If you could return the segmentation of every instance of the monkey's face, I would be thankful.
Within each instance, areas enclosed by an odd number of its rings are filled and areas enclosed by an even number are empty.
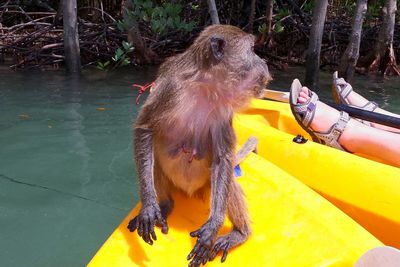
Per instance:
[[[254,45],[255,39],[253,35],[246,33],[238,28],[230,25],[213,25],[204,30],[199,39],[205,41],[209,48],[204,50],[210,51],[206,57],[210,67],[211,68],[219,69],[228,73],[227,79],[236,80],[237,84],[235,86],[239,89],[243,90],[255,97],[259,97],[267,84],[271,79],[266,62],[254,53]]]

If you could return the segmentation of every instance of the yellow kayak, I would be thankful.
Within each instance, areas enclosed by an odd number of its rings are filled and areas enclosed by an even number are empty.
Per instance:
[[[369,249],[382,245],[382,243],[326,200],[294,178],[268,161],[256,155],[250,155],[241,165],[242,175],[238,180],[245,192],[251,218],[253,232],[249,240],[229,253],[226,262],[221,266],[308,266],[351,266]],[[175,195],[175,208],[168,220],[170,229],[168,235],[164,235],[157,229],[157,241],[151,246],[144,242],[136,232],[132,233],[128,231],[127,227],[129,220],[139,213],[139,206],[133,209],[130,213],[104,244],[89,264],[90,267],[107,266],[187,266],[186,257],[194,245],[196,239],[189,237],[189,232],[197,229],[206,221],[209,211],[209,206],[201,200],[189,199],[181,195]],[[219,256],[214,261],[207,263],[207,266],[220,265]],[[229,231],[230,227],[227,219],[221,233]]]
[[[400,184],[399,169],[310,142],[300,145],[292,142],[293,136],[299,133],[308,136],[296,123],[287,104],[261,100],[257,100],[252,103],[252,107],[235,118],[234,123],[239,142],[243,144],[250,135],[259,137],[258,155],[252,154],[241,164],[242,176],[237,179],[245,192],[251,218],[253,232],[249,240],[230,252],[225,263],[221,264],[218,257],[206,266],[297,266],[353,266],[358,259],[369,250],[383,245],[382,241],[392,245],[399,241],[400,214],[398,210],[400,206]],[[175,197],[175,207],[168,220],[170,229],[168,235],[164,235],[157,229],[157,241],[151,246],[147,244],[135,233],[128,232],[127,223],[138,213],[140,205],[136,206],[103,245],[89,263],[89,267],[111,266],[188,266],[186,258],[195,243],[195,239],[190,237],[189,232],[198,229],[205,221],[209,212],[209,205],[200,200],[187,198],[177,193]],[[231,228],[227,219],[221,232],[226,233]],[[342,209],[356,220],[356,222],[328,201],[330,201]],[[302,182],[312,187],[313,191]],[[362,224],[369,232],[357,223]]]
[[[249,136],[255,136],[259,138],[259,155],[270,161],[315,190],[350,216],[385,244],[400,248],[400,168],[394,167],[371,160],[312,142],[310,136],[298,125],[291,112],[289,104],[264,100],[254,100],[250,109],[237,116],[234,122],[239,141],[243,142]],[[296,134],[301,134],[311,140],[305,144],[296,144],[292,140]]]

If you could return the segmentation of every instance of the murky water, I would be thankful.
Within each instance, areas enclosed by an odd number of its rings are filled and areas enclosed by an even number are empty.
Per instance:
[[[132,141],[131,124],[137,114],[137,108],[135,104],[136,92],[130,86],[133,82],[142,83],[154,80],[155,69],[139,70],[122,70],[112,73],[104,73],[97,71],[86,71],[79,80],[66,76],[61,72],[30,72],[16,73],[0,69],[0,256],[1,266],[84,266],[138,200],[136,181],[132,161]],[[354,87],[389,110],[400,113],[400,79],[396,78],[385,80],[360,76],[354,81]],[[293,77],[304,77],[302,69],[294,68],[287,73],[274,71],[274,82],[270,85],[270,89],[287,90]],[[331,73],[321,73],[321,99],[328,99],[331,79]]]

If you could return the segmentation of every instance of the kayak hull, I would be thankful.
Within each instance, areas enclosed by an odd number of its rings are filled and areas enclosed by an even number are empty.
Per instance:
[[[242,176],[237,179],[245,193],[251,219],[252,233],[248,241],[230,251],[224,266],[352,266],[362,254],[374,247],[381,246],[381,242],[326,200],[278,167],[263,158],[256,155],[251,155],[241,164]],[[169,226],[169,232],[166,236],[156,229],[157,239],[152,246],[145,243],[136,232],[132,233],[128,231],[127,227],[129,220],[139,213],[140,205],[133,209],[96,254],[88,266],[92,267],[105,266],[184,266],[188,264],[186,257],[194,246],[196,239],[190,237],[189,233],[199,228],[207,220],[209,213],[209,205],[207,200],[188,198],[178,192],[175,196],[175,207],[168,220]],[[224,234],[230,231],[231,225],[227,219],[219,234]],[[209,266],[220,265],[220,254],[215,260],[206,264]]]

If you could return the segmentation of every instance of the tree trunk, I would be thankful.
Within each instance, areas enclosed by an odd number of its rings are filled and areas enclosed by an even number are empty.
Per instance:
[[[249,18],[249,22],[247,28],[247,32],[248,32],[252,33],[253,32],[254,20],[255,14],[256,0],[251,0],[250,11]]]
[[[218,12],[216,6],[215,0],[207,0],[207,2],[209,10],[210,16],[211,16],[212,24],[220,24],[219,18],[218,16]]]
[[[313,10],[313,15],[311,31],[309,47],[307,53],[306,66],[305,85],[309,87],[311,90],[315,90],[318,86],[319,78],[319,71],[320,55],[323,32],[327,9],[328,4],[328,0],[321,0],[319,1],[315,1],[315,6]]]
[[[81,68],[80,55],[79,41],[78,34],[77,11],[77,5],[76,0],[64,0],[63,7],[63,17],[64,39],[64,48],[66,67],[67,71],[73,73],[79,73]]]
[[[264,32],[262,33],[260,41],[261,44],[265,44],[268,40],[270,37],[272,28],[272,24],[273,8],[274,0],[267,0],[266,3],[266,13],[265,17],[266,17],[265,21],[266,27]]]
[[[397,65],[395,56],[393,48],[393,39],[395,23],[395,17],[397,1],[395,0],[387,0],[385,5],[383,9],[383,15],[382,24],[379,32],[378,39],[377,43],[368,63],[370,62],[368,69],[371,72],[379,71],[384,75],[400,75],[400,70]]]
[[[367,9],[367,0],[357,0],[356,8],[356,12],[354,17],[353,24],[352,32],[350,38],[349,43],[341,59],[341,62],[339,68],[339,77],[344,77],[348,82],[352,80],[357,62],[359,57],[359,51],[361,39],[361,35],[363,22]]]

